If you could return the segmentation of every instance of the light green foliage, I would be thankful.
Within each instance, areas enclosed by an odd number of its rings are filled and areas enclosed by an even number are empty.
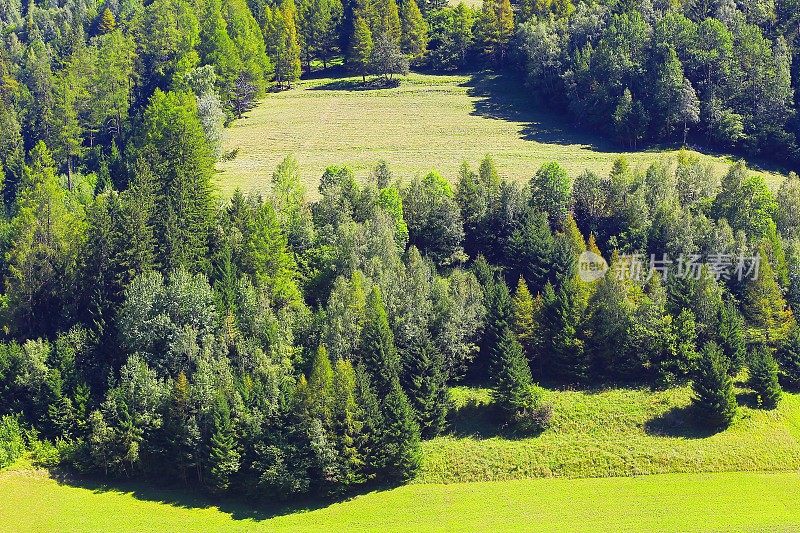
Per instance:
[[[64,296],[59,287],[60,281],[73,275],[77,266],[81,246],[85,238],[85,223],[82,206],[58,183],[52,158],[44,143],[39,143],[31,153],[31,164],[26,181],[22,183],[15,214],[8,228],[11,246],[5,251],[5,263],[8,269],[5,291],[10,306],[12,327],[21,333],[40,331],[44,321],[55,327],[51,305]]]
[[[156,90],[145,112],[145,140],[151,144],[155,153],[148,154],[147,161],[153,173],[160,178],[156,181],[156,212],[154,216],[158,261],[167,271],[183,266],[197,272],[206,268],[208,244],[216,207],[211,181],[213,170],[213,160],[197,110],[196,96],[189,92],[163,92]]]
[[[173,80],[180,80],[183,75],[198,65],[199,57],[196,48],[199,43],[200,30],[198,20],[189,2],[182,0],[156,0],[145,8],[144,19],[137,37],[149,87],[171,88]]]
[[[8,466],[14,463],[24,452],[25,446],[18,420],[11,416],[5,415],[0,418],[0,469]]]

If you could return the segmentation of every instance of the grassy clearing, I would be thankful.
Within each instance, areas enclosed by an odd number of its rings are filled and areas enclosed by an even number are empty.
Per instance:
[[[115,488],[61,484],[42,471],[19,469],[0,473],[0,529],[19,532],[38,531],[139,531],[456,531],[508,531],[512,530],[561,531],[797,531],[800,527],[800,507],[796,505],[796,495],[800,487],[800,473],[766,473],[680,474],[626,478],[590,479],[543,479],[446,485],[411,485],[388,491],[369,493],[341,503],[305,509],[282,510],[257,510],[245,503],[216,505],[178,491],[146,489],[135,485],[121,485]]]
[[[777,409],[770,411],[751,408],[752,400],[746,390],[740,390],[741,414],[731,428],[715,434],[703,433],[692,426],[687,408],[692,399],[689,387],[658,392],[618,389],[593,393],[576,391],[548,392],[548,400],[555,408],[551,427],[534,438],[521,438],[500,434],[489,419],[490,396],[486,389],[454,389],[454,404],[458,407],[453,418],[451,434],[425,442],[423,467],[417,483],[447,483],[473,481],[490,481],[536,477],[604,477],[683,472],[687,473],[741,471],[795,471],[800,469],[800,394],[786,394]]]
[[[436,75],[410,74],[398,87],[387,89],[359,90],[360,78],[324,79],[305,80],[289,91],[270,94],[260,105],[224,132],[224,151],[239,150],[234,160],[219,163],[218,180],[223,193],[228,194],[238,187],[244,190],[266,190],[273,170],[284,157],[291,154],[298,159],[303,177],[312,193],[325,167],[332,164],[348,164],[363,178],[380,158],[387,160],[398,177],[407,178],[423,174],[434,168],[450,179],[455,179],[461,163],[466,160],[475,166],[485,154],[492,154],[504,176],[525,181],[546,161],[559,161],[574,177],[586,168],[606,174],[620,153],[619,147],[591,134],[581,133],[565,125],[563,118],[538,109],[515,81],[494,75]],[[625,154],[634,166],[647,166],[654,160],[675,152],[655,150]],[[700,155],[721,174],[730,162],[730,158]],[[780,177],[768,173],[767,178],[774,184]]]

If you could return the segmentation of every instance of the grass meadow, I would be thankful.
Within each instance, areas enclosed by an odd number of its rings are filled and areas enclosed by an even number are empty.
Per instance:
[[[755,409],[750,391],[738,388],[740,411],[737,421],[725,431],[714,433],[697,429],[691,422],[691,388],[684,387],[662,391],[615,389],[594,392],[576,391],[547,391],[546,400],[554,405],[554,414],[550,427],[539,436],[525,438],[504,434],[492,422],[489,390],[458,388],[451,391],[456,409],[452,415],[450,434],[424,442],[423,465],[417,483],[447,483],[503,480],[536,477],[598,477],[633,476],[649,474],[742,471],[800,471],[800,394],[785,394],[778,408],[771,410]]]
[[[218,182],[224,196],[239,188],[246,192],[267,190],[272,173],[279,162],[288,155],[296,156],[304,180],[312,194],[325,167],[334,164],[350,165],[359,177],[366,177],[379,159],[386,160],[398,178],[409,179],[435,169],[448,179],[455,180],[461,163],[466,161],[475,166],[486,153],[495,158],[502,175],[511,179],[526,180],[546,161],[559,161],[573,177],[586,169],[607,173],[618,156],[625,155],[634,167],[646,167],[656,159],[674,154],[674,149],[652,150],[628,153],[599,136],[579,131],[565,123],[564,117],[550,113],[535,104],[516,80],[496,74],[454,75],[433,75],[412,73],[393,88],[363,90],[360,78],[326,78],[303,80],[290,90],[270,94],[241,120],[234,121],[224,132],[223,146],[226,153],[236,151],[234,159],[218,163]],[[721,175],[732,161],[729,157],[698,154]],[[766,178],[775,185],[780,179],[779,175],[768,172]]]
[[[365,494],[337,503],[284,508],[262,507],[244,502],[233,504],[212,502],[177,491],[154,489],[132,484],[110,487],[94,484],[65,484],[47,475],[46,471],[17,469],[0,473],[0,529],[22,533],[38,531],[97,531],[134,532],[163,531],[265,532],[296,531],[639,531],[797,531],[800,527],[800,509],[795,498],[800,488],[800,473],[777,473],[672,474],[626,478],[562,479],[538,479],[446,485],[418,484]]]
[[[413,484],[371,492],[334,502],[296,502],[280,505],[248,500],[215,501],[196,494],[135,483],[107,484],[38,469],[23,461],[0,474],[0,530],[20,532],[37,531],[424,531],[467,530],[471,531],[526,530],[549,531],[800,531],[800,508],[795,501],[800,490],[800,395],[786,393],[777,409],[769,411],[754,409],[748,390],[739,389],[740,416],[728,430],[713,434],[696,430],[688,420],[689,388],[658,392],[624,389],[600,391],[547,391],[547,399],[555,408],[551,427],[539,436],[522,438],[501,432],[491,420],[491,396],[488,390],[463,387],[452,389],[453,410],[449,435],[424,442],[423,470]]]

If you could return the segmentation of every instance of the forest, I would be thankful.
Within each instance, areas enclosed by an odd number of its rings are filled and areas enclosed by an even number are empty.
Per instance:
[[[544,165],[525,182],[503,179],[489,155],[475,169],[464,163],[458,175],[395,176],[387,162],[378,162],[366,182],[333,160],[314,191],[305,191],[296,161],[289,156],[274,170],[269,193],[220,196],[215,183],[215,161],[236,156],[220,150],[222,130],[268,92],[290,87],[305,73],[342,65],[374,87],[390,85],[410,68],[440,70],[491,68],[519,73],[519,82],[588,128],[597,129],[634,148],[653,143],[695,143],[764,158],[788,168],[798,167],[797,63],[800,7],[791,1],[684,3],[485,0],[481,8],[389,0],[284,0],[279,4],[237,0],[109,0],[103,3],[0,0],[0,168],[3,202],[0,219],[0,467],[10,463],[28,446],[39,463],[111,478],[134,478],[186,486],[209,492],[286,499],[299,495],[342,495],[363,486],[409,481],[420,466],[422,441],[447,431],[448,387],[466,383],[491,387],[497,425],[528,436],[547,429],[555,408],[543,399],[542,388],[648,387],[658,389],[692,383],[696,424],[723,429],[737,417],[733,380],[746,367],[759,408],[772,409],[781,401],[782,389],[800,386],[800,180],[790,173],[776,191],[738,162],[721,177],[687,153],[635,170],[621,157],[608,175],[569,175],[556,161]],[[609,271],[593,283],[581,275],[587,251],[608,261]],[[746,276],[734,274],[743,257],[759,265]],[[645,275],[619,275],[637,266],[643,257]]]

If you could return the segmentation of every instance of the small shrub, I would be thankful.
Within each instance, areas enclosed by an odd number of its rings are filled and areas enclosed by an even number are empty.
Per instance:
[[[58,439],[55,444],[47,440],[35,440],[30,443],[32,463],[36,466],[46,468],[58,466],[61,462],[61,451],[59,446],[66,442],[62,439]]]
[[[526,433],[538,433],[543,431],[549,427],[553,414],[553,404],[543,404],[531,409],[527,409],[517,413],[514,422],[516,427],[520,430]]]
[[[22,455],[25,449],[24,440],[22,435],[22,431],[16,418],[7,415],[0,418],[0,468],[6,467],[13,463],[16,459]]]

